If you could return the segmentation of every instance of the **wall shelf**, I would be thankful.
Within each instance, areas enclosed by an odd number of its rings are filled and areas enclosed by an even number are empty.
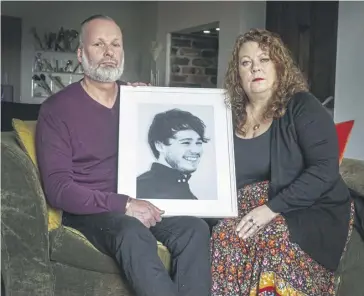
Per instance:
[[[32,97],[35,99],[46,98],[59,91],[70,84],[78,81],[83,78],[82,66],[78,63],[76,52],[68,52],[45,50],[34,50],[34,58],[32,70]]]
[[[50,96],[58,92],[70,84],[78,81],[83,78],[83,72],[82,67],[78,61],[77,55],[78,39],[78,32],[72,29],[68,29],[61,27],[57,32],[44,32],[38,33],[36,28],[32,28],[31,33],[33,36],[34,45],[33,50],[33,59],[31,75],[31,96],[34,101],[41,101]]]

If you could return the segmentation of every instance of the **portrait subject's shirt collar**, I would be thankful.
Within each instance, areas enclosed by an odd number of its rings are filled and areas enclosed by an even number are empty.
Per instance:
[[[193,200],[197,200],[197,198],[191,191],[188,182],[191,176],[190,174],[183,174],[177,170],[166,166],[162,164],[158,163],[153,163],[150,170],[137,177],[137,198],[154,199],[170,199]]]
[[[191,174],[185,174],[175,169],[171,168],[159,163],[153,163],[151,169],[153,171],[157,174],[169,181],[173,181],[177,183],[188,183],[189,179],[191,178]]]

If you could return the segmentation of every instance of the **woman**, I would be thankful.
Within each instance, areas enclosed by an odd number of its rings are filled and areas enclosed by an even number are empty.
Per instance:
[[[212,296],[261,295],[334,295],[334,272],[338,266],[352,227],[352,208],[349,192],[339,173],[339,157],[337,136],[333,120],[317,99],[309,92],[304,77],[296,66],[279,37],[265,30],[252,30],[237,39],[228,68],[225,83],[228,103],[233,110],[235,133],[234,141],[239,212],[239,219],[223,219],[213,228],[212,245],[212,269],[213,277]]]

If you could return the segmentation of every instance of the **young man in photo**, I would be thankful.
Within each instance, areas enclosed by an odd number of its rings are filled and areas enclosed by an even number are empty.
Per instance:
[[[174,109],[157,114],[154,118],[148,133],[148,139],[149,145],[156,160],[151,166],[150,170],[137,177],[137,198],[158,199],[184,199],[197,200],[198,198],[191,191],[188,182],[192,175],[197,169],[203,154],[203,145],[209,141],[205,136],[205,125],[203,121],[189,112],[176,109]]]

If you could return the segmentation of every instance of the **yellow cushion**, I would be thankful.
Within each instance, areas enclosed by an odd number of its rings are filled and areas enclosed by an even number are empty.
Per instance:
[[[20,145],[27,154],[28,154],[32,161],[35,165],[37,168],[37,163],[35,145],[35,141],[34,139],[36,127],[36,121],[24,121],[17,119],[13,119],[12,121],[13,127],[16,133],[16,135]]]
[[[17,119],[13,119],[12,122],[13,127],[16,134],[17,139],[21,147],[28,155],[32,161],[38,171],[38,167],[36,155],[35,141],[36,121],[25,121]],[[53,230],[61,226],[62,216],[62,211],[52,208],[47,202],[48,218],[48,231]]]

